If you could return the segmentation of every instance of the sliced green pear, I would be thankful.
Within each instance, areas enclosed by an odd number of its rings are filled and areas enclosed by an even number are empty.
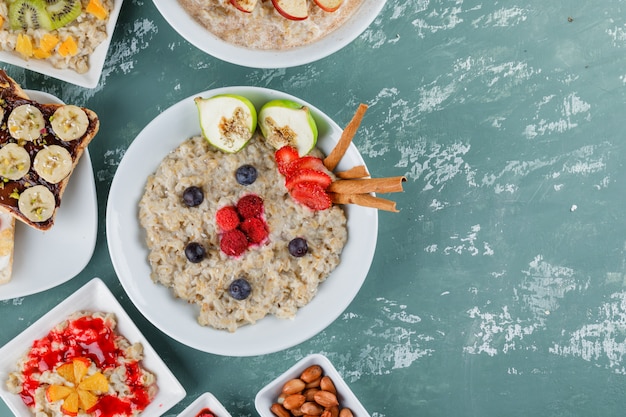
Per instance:
[[[259,126],[267,142],[275,148],[279,149],[285,145],[289,145],[297,149],[300,156],[308,154],[316,144],[318,133],[317,127],[315,121],[308,108],[290,100],[272,100],[264,105],[259,112]]]
[[[235,153],[242,149],[252,137],[256,129],[257,123],[257,115],[255,107],[247,98],[232,94],[222,94],[207,98],[196,97],[194,100],[198,109],[202,134],[207,141],[217,148],[229,153]]]

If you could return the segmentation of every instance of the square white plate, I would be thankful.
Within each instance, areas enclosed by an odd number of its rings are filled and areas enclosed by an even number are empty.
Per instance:
[[[103,68],[113,34],[121,8],[123,0],[114,0],[113,7],[109,15],[109,19],[106,26],[107,34],[107,38],[98,46],[90,56],[89,69],[86,73],[80,74],[75,71],[68,69],[60,69],[53,67],[48,61],[36,59],[26,60],[16,53],[4,51],[0,51],[0,61],[8,63],[17,66],[73,84],[87,88],[95,88],[98,84]]]
[[[207,408],[218,417],[232,417],[231,415],[217,399],[212,393],[206,392],[198,397],[195,401],[188,406],[184,411],[177,416],[180,417],[196,417],[199,412]]]
[[[32,412],[22,401],[21,397],[8,391],[6,384],[9,373],[15,370],[16,363],[28,350],[34,340],[44,337],[57,324],[65,320],[68,316],[77,311],[98,311],[115,313],[117,321],[117,331],[132,343],[139,342],[143,345],[144,353],[143,366],[155,374],[158,387],[158,393],[142,414],[142,417],[156,417],[160,416],[186,396],[186,391],[142,334],[111,292],[99,278],[94,278],[47,313],[0,349],[0,396],[17,417],[32,417]]]
[[[312,354],[305,357],[298,362],[259,391],[255,399],[255,406],[257,411],[261,417],[276,417],[269,409],[277,399],[281,392],[284,384],[288,381],[294,378],[298,378],[303,371],[310,366],[315,364],[321,366],[323,370],[323,375],[328,375],[332,380],[336,388],[340,407],[346,407],[350,409],[355,417],[371,417],[368,413],[328,358],[320,354]]]

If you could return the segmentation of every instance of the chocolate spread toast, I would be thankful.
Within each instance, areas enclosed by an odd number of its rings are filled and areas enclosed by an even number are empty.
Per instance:
[[[46,104],[31,100],[17,82],[7,75],[5,71],[0,71],[0,209],[8,212],[14,217],[30,226],[40,230],[48,230],[53,226],[56,213],[61,203],[63,194],[72,173],[84,151],[99,130],[99,118],[94,112],[84,107],[62,104]]]

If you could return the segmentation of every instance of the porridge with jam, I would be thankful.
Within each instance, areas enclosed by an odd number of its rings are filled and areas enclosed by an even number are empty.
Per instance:
[[[235,7],[230,0],[178,0],[183,7],[193,18],[218,37],[229,43],[252,49],[269,50],[279,50],[291,48],[311,43],[325,36],[346,22],[362,4],[364,0],[344,0],[337,9],[331,12],[326,11],[317,5],[314,0],[308,0],[306,18],[299,20],[290,19],[278,12],[272,1],[268,0],[259,0],[251,12],[244,12]]]

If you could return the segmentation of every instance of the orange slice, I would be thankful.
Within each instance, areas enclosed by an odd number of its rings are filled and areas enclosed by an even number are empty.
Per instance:
[[[61,407],[61,411],[65,414],[72,416],[76,416],[78,414],[79,398],[77,392],[73,390],[64,401]]]
[[[98,401],[98,397],[90,392],[79,388],[76,391],[78,395],[79,400],[80,408],[87,412],[96,405]]]
[[[71,383],[75,383],[74,371],[74,367],[73,363],[69,362],[71,363],[66,363],[62,365],[57,368],[56,372],[67,381]]]
[[[61,385],[50,385],[46,391],[46,397],[49,402],[55,402],[67,398],[75,389],[65,386]]]
[[[98,19],[103,20],[107,18],[108,14],[108,12],[103,5],[100,0],[90,0],[86,8],[86,11],[91,14],[97,17]]]

